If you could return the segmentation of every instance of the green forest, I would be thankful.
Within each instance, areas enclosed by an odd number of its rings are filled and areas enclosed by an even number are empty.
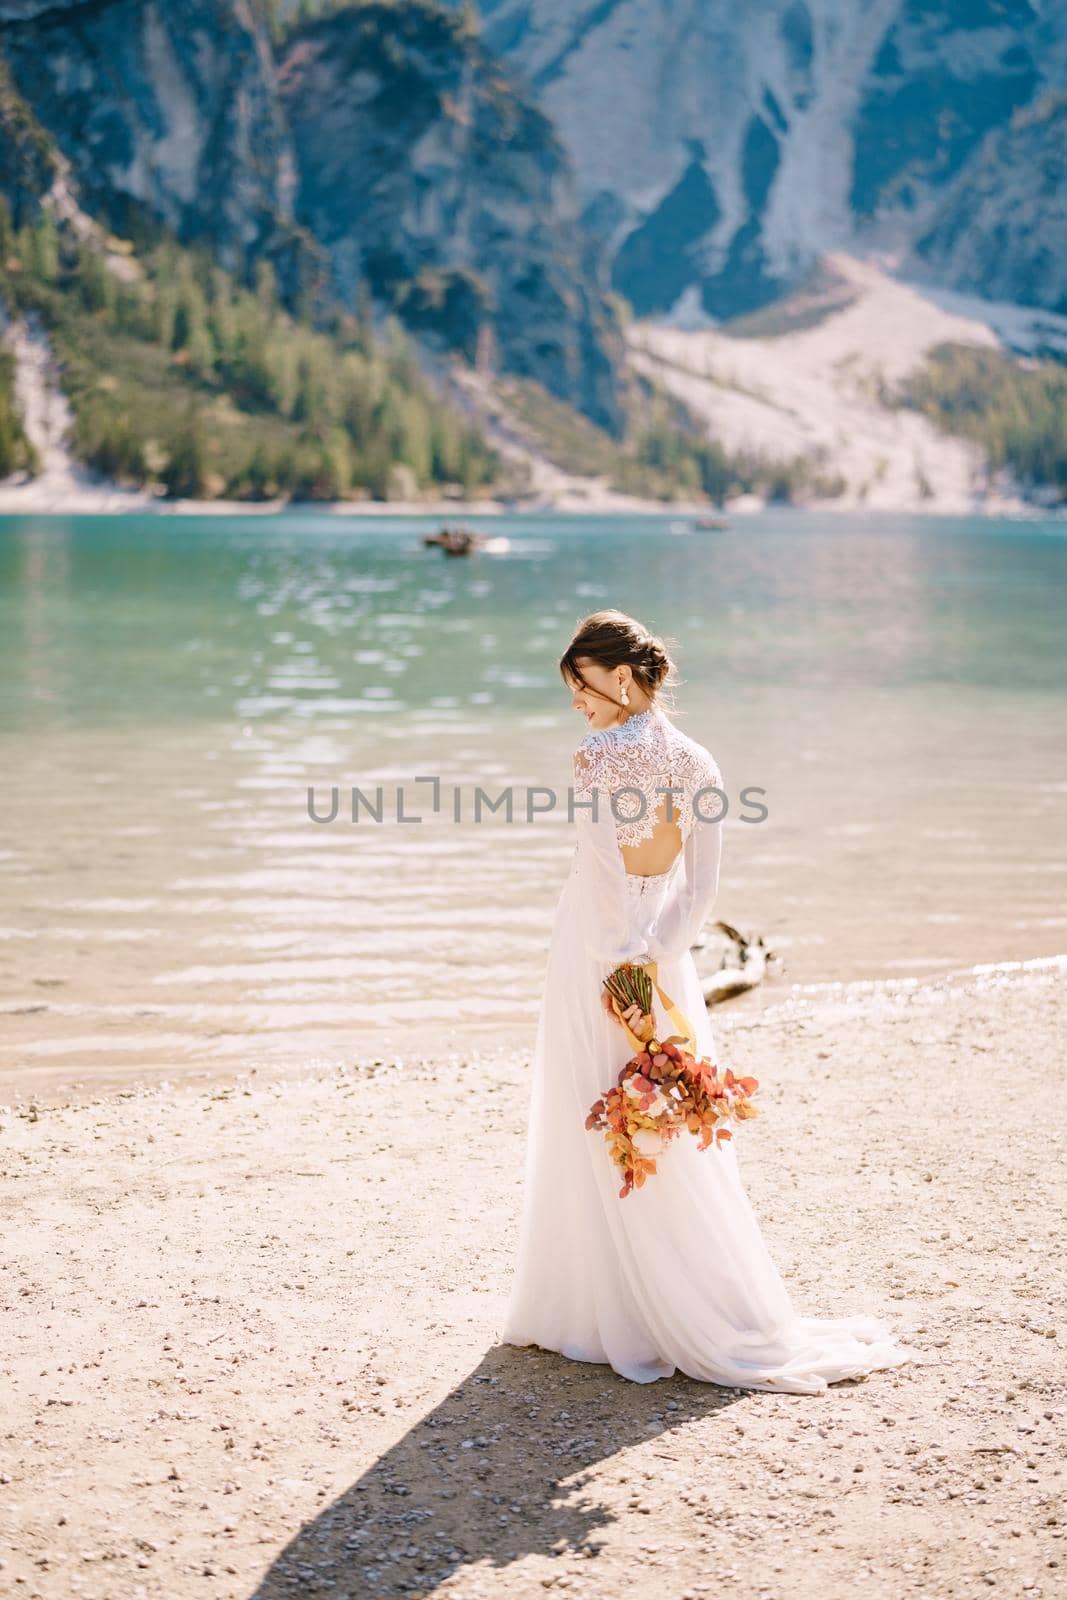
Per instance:
[[[47,331],[74,416],[73,452],[81,462],[110,480],[180,498],[322,501],[412,499],[431,493],[476,498],[502,488],[503,465],[477,428],[435,392],[420,370],[414,341],[394,317],[376,324],[369,301],[354,315],[336,307],[300,315],[283,306],[270,264],[259,263],[253,284],[244,287],[202,251],[182,247],[164,233],[139,249],[101,234],[80,240],[42,208],[35,221],[14,229],[5,197],[0,194],[0,299],[10,314],[34,313]],[[534,445],[565,471],[601,478],[619,492],[664,499],[705,497],[714,504],[749,491],[784,505],[840,495],[845,484],[829,462],[803,458],[775,462],[752,454],[728,454],[680,405],[642,378],[631,386],[626,434],[616,439],[530,380],[498,379],[497,395]],[[1067,501],[1067,369],[1054,360],[1021,360],[999,351],[944,344],[896,390],[881,393],[884,403],[921,410],[944,431],[979,444],[993,474],[1005,468],[1023,489]],[[40,467],[15,405],[14,355],[0,344],[0,477]]]
[[[897,403],[921,410],[945,432],[970,439],[985,451],[991,473],[1007,469],[1024,490],[1051,490],[1061,502],[1067,500],[1067,368],[1052,359],[1021,360],[1001,351],[950,344],[935,347],[922,369],[902,384],[895,397]]]
[[[120,241],[77,240],[43,209],[34,224],[13,230],[6,202],[0,195],[0,296],[12,312],[36,312],[47,330],[75,416],[74,452],[84,464],[125,485],[160,486],[169,496],[338,500],[354,497],[398,498],[449,485],[471,496],[495,479],[498,463],[481,438],[422,378],[409,336],[392,320],[376,335],[370,317],[336,312],[319,327],[283,309],[270,265],[260,263],[253,287],[243,287],[207,257],[164,238],[139,254]],[[0,375],[0,444],[13,471],[26,454],[13,409],[10,364]]]
[[[0,479],[21,470],[34,475],[39,469],[36,451],[25,435],[15,399],[15,358],[10,350],[0,345]]]
[[[14,230],[5,200],[0,195],[0,297],[12,313],[34,312],[47,330],[74,416],[73,453],[87,466],[121,485],[156,488],[170,497],[318,501],[408,499],[433,490],[473,498],[500,486],[501,463],[482,437],[421,375],[412,339],[393,317],[376,331],[369,302],[354,316],[335,307],[325,318],[294,315],[282,305],[271,266],[258,264],[254,286],[243,287],[206,255],[163,237],[138,251],[122,240],[76,239],[43,209],[35,222]],[[620,492],[659,498],[704,497],[717,504],[730,495],[754,491],[784,503],[841,492],[842,481],[809,461],[770,462],[753,455],[730,456],[679,406],[642,379],[631,390],[627,433],[617,440],[530,380],[501,380],[499,393],[536,446],[565,471],[604,478]],[[0,464],[5,472],[34,468],[32,448],[23,436],[13,397],[13,366],[9,353],[0,367]]]

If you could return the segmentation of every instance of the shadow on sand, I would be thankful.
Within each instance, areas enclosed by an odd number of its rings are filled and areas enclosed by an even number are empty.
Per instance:
[[[336,1600],[362,1600],[369,1595],[425,1596],[456,1571],[479,1563],[502,1569],[526,1556],[595,1555],[616,1514],[584,1493],[586,1472],[637,1443],[655,1438],[663,1456],[669,1457],[672,1427],[723,1412],[748,1392],[697,1383],[681,1375],[641,1386],[621,1378],[604,1365],[575,1362],[535,1348],[500,1345],[488,1351],[475,1370],[282,1550],[253,1593],[253,1600],[328,1592]]]

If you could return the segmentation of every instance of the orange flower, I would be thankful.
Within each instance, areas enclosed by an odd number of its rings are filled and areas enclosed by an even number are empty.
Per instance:
[[[699,1150],[719,1147],[733,1138],[727,1123],[749,1120],[760,1114],[749,1098],[759,1088],[756,1078],[737,1078],[729,1068],[722,1072],[708,1058],[697,1058],[672,1040],[634,1055],[619,1072],[617,1083],[592,1105],[585,1122],[586,1129],[603,1131],[612,1161],[624,1175],[619,1197],[624,1197],[656,1173],[656,1157],[647,1152],[667,1145],[683,1130],[697,1138]]]

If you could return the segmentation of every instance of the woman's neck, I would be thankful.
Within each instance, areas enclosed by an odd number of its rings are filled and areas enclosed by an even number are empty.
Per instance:
[[[645,705],[634,708],[627,707],[627,714],[619,725],[624,726],[630,721],[637,717],[644,716],[657,709],[651,701]]]

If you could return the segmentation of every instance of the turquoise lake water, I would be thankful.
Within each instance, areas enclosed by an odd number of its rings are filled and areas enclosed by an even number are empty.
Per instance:
[[[615,605],[675,639],[682,676],[674,719],[717,756],[730,798],[718,915],[765,938],[780,958],[776,975],[742,1006],[763,1005],[802,985],[928,975],[1067,951],[1067,524],[781,513],[740,518],[728,532],[695,532],[676,517],[484,518],[501,547],[458,561],[420,544],[437,520],[294,513],[273,516],[0,518],[0,757],[4,778],[0,848],[0,1071],[68,1078],[288,1062],[314,1064],[531,1038],[552,916],[574,844],[565,809],[571,752],[584,730],[555,665],[579,617]],[[352,785],[371,795],[383,784],[383,822],[345,820]],[[493,797],[510,785],[516,813],[470,820],[477,785]],[[557,808],[526,823],[523,809],[531,786],[557,790]],[[745,823],[738,797],[746,785],[765,790],[766,821]],[[307,815],[308,786],[324,808],[338,785],[341,817],[318,826]],[[423,823],[397,821],[396,789]],[[429,777],[440,779],[442,809],[431,812]]]

